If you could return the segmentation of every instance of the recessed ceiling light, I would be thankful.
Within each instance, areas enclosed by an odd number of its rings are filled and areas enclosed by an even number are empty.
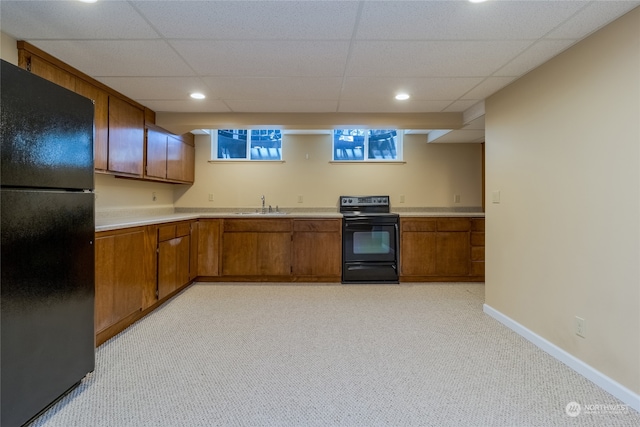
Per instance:
[[[190,97],[194,99],[205,99],[205,95],[201,93],[196,93],[198,92],[190,94]]]
[[[87,3],[95,3],[98,1],[96,0],[79,0],[80,2]]]
[[[469,0],[469,2],[474,3],[481,3],[487,1],[485,0]]]
[[[405,93],[399,93],[401,94],[397,94],[395,97],[396,100],[406,100],[410,98],[410,95],[409,95]]]

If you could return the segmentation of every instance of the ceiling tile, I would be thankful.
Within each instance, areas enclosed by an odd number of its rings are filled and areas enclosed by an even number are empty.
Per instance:
[[[2,31],[13,36],[18,39],[99,39],[158,38],[158,34],[153,29],[126,1],[104,1],[93,4],[87,4],[76,1],[11,1],[1,0],[0,5],[0,16]]]
[[[410,94],[412,100],[454,100],[458,98],[482,81],[482,78],[399,78],[357,77],[347,77],[345,81],[341,99],[392,99],[396,93],[403,92]]]
[[[478,102],[478,101],[486,98],[500,89],[504,87],[516,79],[516,77],[489,77],[483,81],[471,90],[463,95],[462,98],[464,100],[474,100],[474,102]]]
[[[587,6],[561,26],[544,37],[553,39],[560,38],[581,39],[583,38],[627,12],[640,5],[640,1],[591,1]]]
[[[186,100],[182,101],[168,100],[142,100],[136,99],[136,101],[156,112],[182,112],[195,113],[199,112],[208,113],[225,113],[230,112],[230,109],[222,102],[218,100]]]
[[[342,79],[338,77],[318,77],[314,78],[300,77],[289,77],[285,78],[275,77],[206,77],[202,80],[209,86],[211,95],[217,98],[242,99],[248,100],[255,99],[288,99],[295,100],[314,99],[335,100],[339,97]]]
[[[402,101],[398,101],[394,99],[383,100],[379,99],[354,99],[350,100],[341,100],[338,112],[347,113],[405,113],[428,112],[440,112],[449,105],[452,101],[420,101],[416,100]]]
[[[190,76],[194,73],[164,41],[156,40],[100,41],[83,40],[71,41],[46,40],[34,42],[36,46],[57,58],[74,66],[81,71],[93,77],[112,76]]]
[[[552,58],[568,48],[576,42],[573,40],[540,40],[526,50],[496,72],[494,76],[520,76]]]
[[[439,41],[441,42],[359,41],[354,45],[349,61],[348,76],[420,77],[473,77],[489,75],[507,63],[531,43],[524,41]]]
[[[512,40],[535,39],[543,36],[584,6],[581,2],[550,1],[546,2],[526,1],[496,1],[479,4],[474,4],[464,1],[365,1],[357,35],[358,39],[378,40],[383,39],[402,40]]]
[[[221,40],[267,40],[271,39],[290,40],[326,39],[330,40],[341,39],[350,39],[357,13],[358,2],[349,1],[189,1],[187,8],[184,1],[135,1],[134,4],[164,37],[174,39],[178,38],[185,39],[203,38]]]
[[[255,112],[270,113],[316,113],[335,112],[337,109],[337,101],[307,100],[227,100],[226,102],[233,111],[242,113],[244,112],[251,113]]]
[[[179,41],[171,41],[172,45],[198,73],[204,76],[263,76],[267,77],[290,76],[320,76],[331,77],[342,76],[348,51],[348,42],[336,41]]]
[[[195,77],[100,77],[98,80],[110,87],[134,99],[159,100],[189,100],[190,93],[195,92],[201,92],[213,99],[217,98],[208,93],[208,88],[204,82],[199,78]]]

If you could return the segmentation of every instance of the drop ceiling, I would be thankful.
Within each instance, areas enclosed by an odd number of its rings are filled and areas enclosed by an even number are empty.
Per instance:
[[[26,41],[159,113],[335,113],[462,113],[480,105],[484,99],[608,23],[640,5],[640,1],[490,1],[478,4],[462,1],[131,1],[101,0],[93,4],[70,1],[0,1],[1,31],[16,39]],[[441,137],[450,142],[483,141],[484,120],[475,122]],[[394,94],[401,91],[411,94],[409,101],[395,101]],[[196,90],[207,95],[205,100],[191,100],[188,95]]]

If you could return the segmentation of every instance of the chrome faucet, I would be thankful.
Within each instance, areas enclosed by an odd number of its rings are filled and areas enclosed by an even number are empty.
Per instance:
[[[265,206],[265,196],[263,195],[261,196],[262,208],[262,214],[265,214],[266,213]]]

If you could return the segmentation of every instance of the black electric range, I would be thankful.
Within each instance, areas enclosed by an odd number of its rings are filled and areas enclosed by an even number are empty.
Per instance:
[[[346,284],[367,283],[398,283],[399,215],[390,212],[390,196],[341,196],[339,202],[340,211],[343,215],[342,228],[342,283]]]

